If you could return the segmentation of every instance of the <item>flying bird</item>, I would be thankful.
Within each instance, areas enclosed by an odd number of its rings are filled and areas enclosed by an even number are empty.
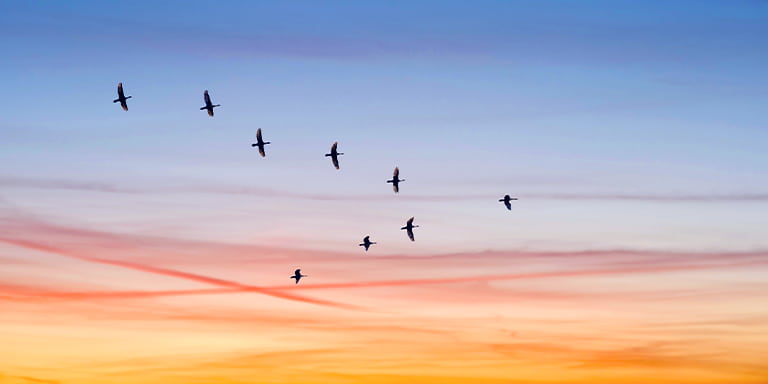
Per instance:
[[[127,100],[128,99],[133,97],[131,96],[127,96],[127,98],[124,94],[122,83],[119,83],[117,88],[118,98],[114,100],[113,99],[113,103],[121,102],[120,103],[121,106],[124,111],[128,111]]]
[[[259,129],[258,127],[256,137],[257,135],[257,143],[253,143],[251,147],[257,147],[258,145],[260,155],[265,158],[265,154],[264,147],[266,145],[271,143],[269,142],[264,142],[262,138],[262,132],[260,127]]]
[[[504,204],[508,210],[511,210],[511,201],[514,200],[518,200],[518,198],[513,198],[509,196],[508,194],[504,196],[504,198],[498,200],[499,202],[503,202]]]
[[[298,284],[300,279],[303,277],[307,277],[307,275],[302,275],[300,269],[296,269],[293,276],[289,277],[292,279],[296,279],[295,284]]]
[[[336,169],[339,169],[339,165],[338,158],[339,155],[344,155],[344,153],[341,153],[337,151],[338,142],[334,142],[332,145],[330,153],[325,154],[326,157],[331,157],[333,164]]]
[[[368,251],[369,247],[373,244],[378,244],[375,242],[371,242],[370,240],[370,236],[365,236],[363,240],[363,243],[359,244],[359,246],[363,246],[364,247],[366,252]]]
[[[401,226],[401,230],[406,230],[407,234],[411,241],[415,241],[413,230],[413,228],[420,227],[417,225],[413,226],[413,223],[414,217],[412,217],[407,221],[406,226],[402,227]]]
[[[387,183],[392,183],[394,192],[397,193],[399,192],[399,182],[406,181],[403,179],[399,179],[399,166],[394,169],[392,180],[387,180]]]
[[[201,107],[200,106],[200,110],[207,110],[208,115],[212,117],[214,116],[214,108],[221,106],[218,104],[212,104],[208,91],[209,90],[205,90],[204,92],[204,96],[205,106]]]

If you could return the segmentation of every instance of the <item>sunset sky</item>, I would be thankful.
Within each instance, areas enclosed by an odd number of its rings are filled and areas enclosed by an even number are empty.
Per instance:
[[[0,383],[240,384],[403,383],[486,384],[767,384],[768,364],[768,2],[759,0],[335,1],[72,1],[0,2]],[[251,145],[258,127],[270,142],[263,159]],[[206,88],[219,107],[213,119],[200,110]],[[124,84],[129,112],[112,103],[118,81]],[[397,196],[386,182],[397,165],[404,180]],[[341,170],[322,155],[338,140]],[[398,228],[415,215],[415,243]],[[498,200],[507,194],[520,198],[508,212]],[[377,243],[366,253],[358,244],[366,234]],[[307,276],[297,286],[289,277],[297,267]]]

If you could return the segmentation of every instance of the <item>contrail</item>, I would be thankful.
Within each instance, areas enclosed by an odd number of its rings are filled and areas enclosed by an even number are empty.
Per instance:
[[[41,244],[31,241],[4,238],[0,238],[0,241],[26,248],[55,254],[71,258],[89,262],[115,266],[161,275],[168,276],[225,287],[234,288],[238,288],[244,291],[260,293],[271,296],[290,300],[338,308],[359,310],[364,308],[356,306],[324,300],[311,298],[283,292],[278,290],[243,284],[226,280],[180,271],[137,264],[128,262],[111,260],[77,255],[62,249]]]
[[[464,277],[374,281],[360,282],[350,282],[323,284],[309,284],[298,286],[278,286],[256,287],[198,275],[193,275],[205,279],[196,281],[202,281],[214,284],[227,284],[228,288],[151,291],[58,292],[21,292],[21,295],[33,296],[42,299],[79,299],[140,298],[189,295],[224,294],[267,291],[272,292],[291,289],[305,290],[324,289],[367,288],[402,286],[436,285],[475,282],[479,282],[567,277],[599,276],[603,275],[685,271],[727,268],[733,268],[768,264],[768,260],[755,260],[742,262],[698,265],[678,265],[651,267],[617,268],[568,271],[553,271],[545,272],[470,276]],[[141,271],[154,270],[166,270],[149,267],[143,267]],[[191,275],[182,272],[183,277]],[[14,299],[6,296],[6,299]]]

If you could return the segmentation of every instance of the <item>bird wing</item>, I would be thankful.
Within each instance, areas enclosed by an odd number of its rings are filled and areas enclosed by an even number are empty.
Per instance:
[[[411,241],[415,241],[414,234],[412,229],[408,228],[407,231],[408,237],[409,237]]]
[[[300,269],[296,269],[294,273],[297,277],[298,276],[300,275]]]
[[[256,133],[257,139],[257,141],[261,142],[262,140],[262,133],[261,128],[258,128],[257,131],[257,135]]]
[[[414,219],[414,217],[411,217],[407,222],[408,225],[412,225],[412,223]]]
[[[262,156],[260,157],[265,157],[265,153],[264,146],[260,146],[259,149],[259,154]]]
[[[399,169],[397,166],[394,170],[393,177],[393,179],[398,179],[399,177]]]
[[[505,201],[505,205],[508,210],[511,210],[511,203],[509,201]]]
[[[128,111],[128,109],[127,102],[123,100],[123,101],[120,102],[121,106],[124,111]]]
[[[365,236],[363,240],[363,241],[367,243],[368,241],[369,243],[369,237],[371,236]]]
[[[204,98],[206,105],[208,105],[212,104],[211,101],[209,94],[207,90],[205,90],[204,93]]]
[[[207,108],[208,115],[212,117],[214,116],[214,113],[213,108]]]
[[[340,168],[339,165],[338,157],[336,156],[332,156],[332,161],[335,168],[338,169]]]
[[[331,153],[337,152],[337,150],[338,142],[334,142],[332,145],[331,149]]]
[[[124,98],[124,93],[122,83],[119,83],[117,89],[118,95],[121,99]]]
[[[393,189],[395,193],[399,193],[399,187],[398,183],[392,183],[393,185]]]

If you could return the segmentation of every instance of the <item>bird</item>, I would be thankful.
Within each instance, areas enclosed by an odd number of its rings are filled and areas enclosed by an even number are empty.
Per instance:
[[[387,180],[387,183],[392,183],[394,192],[397,193],[399,192],[399,182],[406,181],[403,179],[399,179],[399,167],[395,167],[392,180]]]
[[[503,198],[498,200],[499,202],[503,202],[507,209],[510,210],[511,210],[511,201],[514,200],[518,200],[518,198],[514,198],[510,197],[510,195],[506,194]]]
[[[368,251],[369,247],[373,244],[378,244],[375,242],[371,242],[370,240],[370,236],[365,236],[363,240],[363,243],[359,244],[359,246],[363,246],[364,247],[366,252]]]
[[[344,153],[341,153],[337,151],[338,142],[334,142],[332,145],[330,153],[325,154],[326,157],[331,157],[334,166],[338,171],[339,167],[338,156],[340,155],[344,155]]]
[[[201,107],[200,106],[200,110],[207,110],[208,115],[212,117],[214,116],[214,108],[220,106],[220,104],[212,104],[208,91],[209,90],[205,90],[204,92],[204,96],[205,106]]]
[[[413,223],[414,217],[412,217],[407,221],[406,226],[402,227],[401,226],[401,230],[406,230],[407,234],[411,241],[415,241],[413,230],[413,228],[420,227],[417,225],[413,226]]]
[[[124,94],[123,87],[122,83],[119,83],[117,88],[118,98],[114,100],[113,99],[113,103],[121,102],[120,103],[121,106],[124,111],[128,111],[127,100],[128,99],[133,97],[131,96],[127,96],[127,98]]]
[[[260,155],[265,158],[265,154],[264,147],[266,145],[271,143],[269,142],[264,142],[262,138],[262,132],[260,127],[259,129],[258,127],[256,137],[257,135],[257,143],[253,143],[251,147],[257,147],[258,145]]]
[[[307,275],[302,275],[301,273],[301,269],[296,269],[293,276],[289,277],[292,279],[296,279],[295,284],[298,284],[300,279],[303,277],[307,277]]]

